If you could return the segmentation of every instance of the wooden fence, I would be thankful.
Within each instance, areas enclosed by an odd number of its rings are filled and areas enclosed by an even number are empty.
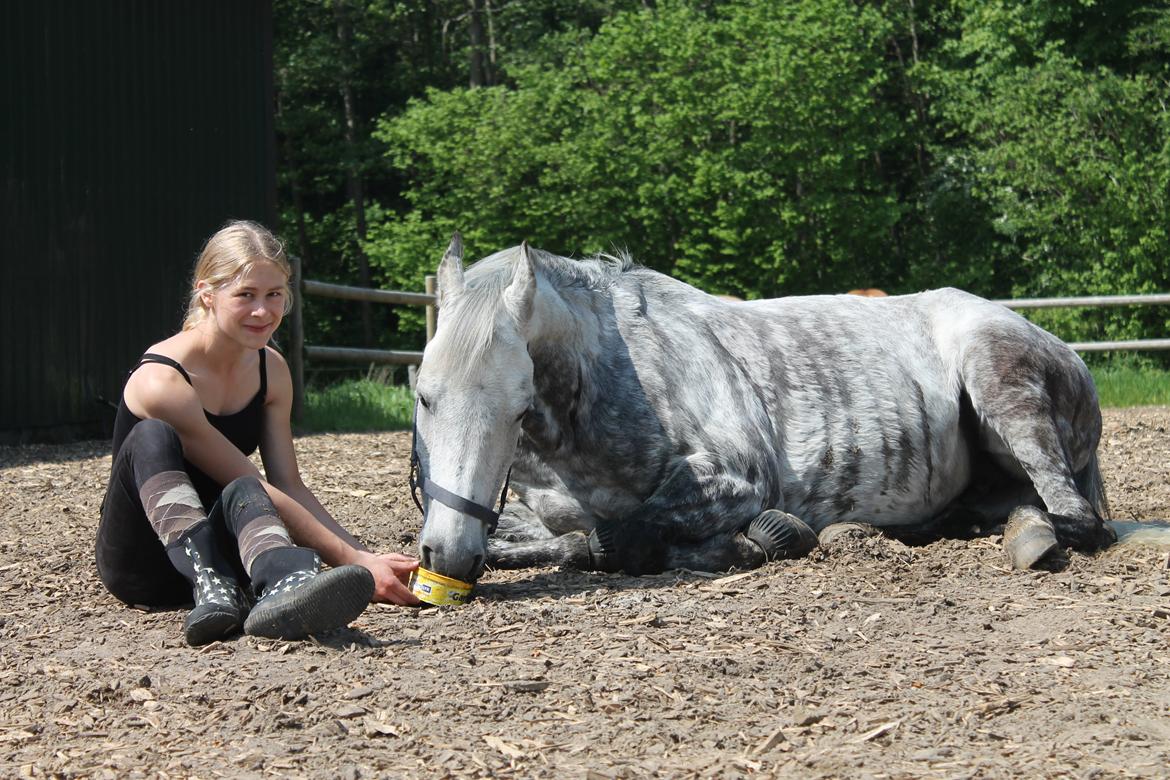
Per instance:
[[[426,306],[426,341],[430,341],[434,334],[436,319],[435,276],[426,275],[424,293],[363,288],[302,279],[301,258],[293,256],[291,260],[293,271],[293,308],[289,315],[289,347],[287,352],[294,392],[292,419],[296,422],[303,420],[304,402],[304,364],[306,360],[352,363],[401,365],[416,366],[421,363],[423,353],[419,351],[404,351],[309,345],[304,344],[304,335],[302,298],[308,295],[385,304]]]
[[[293,256],[294,287],[300,294],[294,296],[294,305],[290,317],[290,339],[288,357],[294,385],[293,419],[299,422],[303,416],[304,380],[304,360],[373,364],[416,365],[421,363],[423,352],[305,345],[301,301],[302,296],[310,295],[376,303],[426,307],[426,340],[430,342],[435,330],[435,276],[425,276],[425,293],[362,288],[301,279],[300,259]],[[1063,308],[1135,305],[1170,305],[1170,294],[1143,295],[1098,296],[1024,299],[1006,299],[994,301],[1012,309]],[[1080,352],[1151,350],[1170,350],[1170,338],[1115,341],[1069,343],[1070,347]]]

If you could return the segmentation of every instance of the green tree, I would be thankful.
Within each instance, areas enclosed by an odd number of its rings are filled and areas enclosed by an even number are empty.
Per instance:
[[[330,0],[326,2],[279,0],[274,4],[279,186],[283,231],[302,258],[306,277],[360,284],[381,283],[369,268],[363,240],[370,219],[380,216],[382,199],[394,199],[400,185],[393,171],[382,163],[381,149],[368,135],[374,119],[430,84],[454,84],[460,73],[441,44],[441,24],[429,6],[388,0]],[[311,298],[305,302],[311,341],[357,345],[382,341],[375,334],[392,333],[394,322],[391,310]]]
[[[471,83],[494,83],[506,80],[510,61],[524,62],[549,33],[595,28],[614,9],[636,6],[636,1],[592,0],[431,0],[425,3],[396,0],[278,0],[274,3],[280,226],[293,251],[302,258],[307,278],[420,289],[422,274],[390,281],[378,266],[369,267],[365,250],[368,230],[390,210],[403,207],[401,174],[386,162],[382,145],[370,137],[376,118],[397,116],[411,99],[430,89],[446,89]],[[401,314],[415,324],[419,319],[407,310],[375,306],[359,318],[357,304],[312,298],[305,301],[309,341],[318,343],[398,345],[397,319]]]
[[[403,193],[411,209],[383,224],[371,239],[370,254],[393,276],[408,277],[433,264],[446,233],[459,226],[472,246],[484,251],[528,239],[553,250],[588,252],[628,247],[641,262],[713,290],[758,296],[855,286],[859,273],[873,279],[889,273],[893,228],[902,216],[897,196],[879,172],[881,153],[898,144],[903,127],[897,113],[877,98],[886,89],[885,44],[890,28],[880,12],[839,0],[785,4],[748,0],[702,9],[675,2],[612,16],[595,35],[568,33],[542,47],[541,57],[512,70],[513,86],[474,90],[431,91],[402,114],[382,121],[377,135],[388,144],[390,160],[410,183]]]
[[[1132,293],[1167,290],[1170,241],[1166,219],[1170,198],[1170,83],[1167,78],[1167,11],[1143,9],[1139,5],[1138,4],[968,2],[961,35],[951,41],[928,77],[943,141],[937,153],[947,159],[948,186],[961,189],[994,231],[992,243],[981,242],[985,262],[972,266],[993,277],[989,286],[998,294],[1020,296]],[[1154,309],[1049,312],[1036,317],[1069,340],[1135,337],[1151,330],[1164,333],[1168,321]]]
[[[793,0],[428,0],[276,0],[283,225],[316,278],[358,282],[364,253],[375,285],[417,290],[454,228],[463,231],[473,255],[527,240],[551,250],[585,253],[628,249],[637,260],[713,291],[756,297],[877,285],[896,293],[953,284],[992,297],[1167,290],[1165,217],[1170,171],[1170,11],[1166,2],[1075,0]],[[1037,315],[1067,339],[1165,334],[1167,317],[1148,308]],[[311,340],[349,345],[361,339],[353,304],[310,301]],[[418,316],[401,308],[372,323],[377,342],[417,341]]]

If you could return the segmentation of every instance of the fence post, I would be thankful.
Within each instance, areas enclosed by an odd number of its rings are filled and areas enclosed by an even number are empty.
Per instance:
[[[426,342],[429,343],[434,337],[436,325],[436,307],[434,303],[428,304],[425,309],[426,317]],[[424,289],[427,295],[435,295],[436,287],[436,276],[427,274],[424,279]]]
[[[303,421],[304,411],[304,339],[302,298],[304,294],[302,287],[302,264],[299,256],[294,255],[290,257],[293,274],[291,281],[292,299],[292,308],[289,315],[289,346],[287,355],[292,379],[293,393],[291,416],[292,422],[299,425]]]

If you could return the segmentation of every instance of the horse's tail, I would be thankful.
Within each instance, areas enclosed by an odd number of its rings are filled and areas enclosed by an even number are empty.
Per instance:
[[[1087,464],[1076,477],[1076,482],[1079,492],[1091,505],[1102,520],[1111,520],[1111,513],[1100,469],[1096,450],[1094,450]]]

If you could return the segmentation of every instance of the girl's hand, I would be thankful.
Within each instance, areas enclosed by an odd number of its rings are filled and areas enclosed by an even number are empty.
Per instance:
[[[402,605],[416,605],[421,602],[410,590],[407,584],[411,573],[417,569],[419,564],[416,559],[396,553],[379,554],[363,551],[358,554],[354,562],[365,567],[373,574],[375,581],[375,591],[372,601]]]

